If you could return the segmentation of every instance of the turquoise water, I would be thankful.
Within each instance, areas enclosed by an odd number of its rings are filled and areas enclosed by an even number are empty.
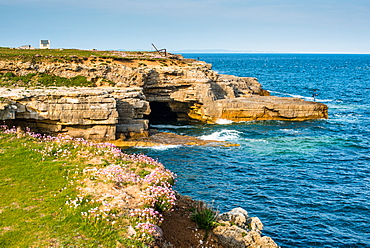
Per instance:
[[[299,97],[308,100],[313,100],[312,95],[316,89],[316,100],[329,105],[329,119],[301,122],[268,121],[237,123],[222,125],[155,125],[160,131],[167,131],[209,139],[227,140],[241,145],[238,147],[189,147],[181,146],[169,148],[132,149],[128,152],[143,153],[158,159],[168,168],[178,175],[177,190],[196,199],[212,202],[221,211],[226,211],[239,206],[247,210],[251,216],[258,216],[265,225],[263,233],[272,237],[281,247],[370,247],[370,59],[370,55],[319,55],[297,54],[184,54],[188,58],[195,58],[213,64],[213,70],[223,74],[257,77],[265,89],[270,91],[272,95]]]

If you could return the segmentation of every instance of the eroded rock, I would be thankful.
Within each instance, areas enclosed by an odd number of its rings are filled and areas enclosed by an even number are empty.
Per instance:
[[[78,137],[90,140],[105,141],[115,140],[121,133],[126,137],[132,135],[141,134],[141,136],[148,136],[148,121],[142,118],[144,113],[149,113],[149,106],[147,102],[142,99],[142,93],[140,88],[133,89],[117,88],[70,88],[58,87],[60,88],[38,89],[33,89],[17,88],[9,90],[4,88],[0,88],[0,92],[1,96],[9,100],[6,104],[0,105],[0,117],[9,125],[28,127],[37,132],[55,134],[62,133],[67,134],[73,137]]]
[[[262,223],[258,217],[249,217],[247,211],[241,208],[235,208],[228,212],[223,213],[218,216],[218,222],[222,224],[213,229],[214,234],[218,237],[222,245],[227,248],[235,248],[233,247],[242,248],[277,248],[278,246],[270,237],[264,236],[261,233],[263,227]]]
[[[67,133],[73,136],[104,141],[109,140],[148,137],[149,122],[157,118],[170,118],[174,121],[217,123],[221,120],[227,120],[236,122],[258,120],[280,120],[299,121],[328,118],[328,107],[322,103],[304,101],[296,98],[287,98],[271,96],[261,85],[256,78],[221,75],[211,70],[211,65],[204,62],[192,60],[185,60],[178,55],[175,60],[169,60],[166,65],[151,61],[144,61],[128,63],[117,60],[109,64],[91,62],[44,62],[0,61],[0,72],[11,72],[19,76],[26,75],[30,73],[44,73],[69,78],[81,76],[93,81],[99,87],[91,88],[57,88],[29,89],[12,87],[0,90],[0,119],[16,122],[23,122],[34,127],[54,133]]]

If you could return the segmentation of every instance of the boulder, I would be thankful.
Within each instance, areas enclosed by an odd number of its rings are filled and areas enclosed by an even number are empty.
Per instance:
[[[239,208],[235,208],[228,212],[220,214],[217,219],[219,221],[228,222],[232,223],[237,226],[242,227],[244,227],[247,223],[247,221],[249,217],[247,211],[242,208],[238,207]]]
[[[225,213],[220,214],[217,219],[220,225],[213,229],[214,234],[219,238],[219,240],[224,247],[229,248],[277,248],[278,246],[270,237],[264,236],[261,233],[263,227],[262,223],[258,217],[249,217],[247,211],[241,208],[235,208],[230,211]]]
[[[213,232],[218,238],[223,247],[228,248],[245,248],[246,246],[244,241],[244,237],[247,233],[246,230],[234,225],[230,225],[232,226],[219,226],[213,229]]]

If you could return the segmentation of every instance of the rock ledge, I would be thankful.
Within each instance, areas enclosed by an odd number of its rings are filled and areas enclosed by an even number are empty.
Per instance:
[[[48,74],[61,77],[69,78],[81,76],[95,83],[96,87],[87,88],[75,87],[21,88],[16,85],[9,87],[0,88],[0,119],[10,125],[29,126],[37,132],[45,132],[49,134],[65,133],[74,137],[79,137],[92,140],[103,141],[136,139],[149,136],[149,123],[153,121],[177,121],[207,123],[216,123],[226,120],[236,122],[258,120],[277,120],[300,121],[328,118],[328,108],[325,104],[305,101],[295,98],[287,98],[271,96],[268,91],[264,90],[256,78],[221,75],[212,70],[210,65],[200,61],[187,60],[178,55],[173,59],[169,59],[165,66],[159,62],[140,60],[140,63],[134,64],[117,60],[99,64],[94,60],[90,59],[77,62],[53,62],[49,61],[29,62],[0,60],[0,73],[11,73],[17,76],[25,76],[31,73],[40,74]],[[109,80],[109,85],[103,84]]]

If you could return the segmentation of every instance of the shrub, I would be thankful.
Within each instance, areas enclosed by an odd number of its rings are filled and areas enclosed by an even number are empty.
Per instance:
[[[4,74],[4,77],[10,78],[15,77],[14,73],[10,72],[8,72]]]
[[[22,76],[17,76],[10,72],[3,75],[0,79],[0,83],[6,86],[8,86],[16,82],[18,86],[28,86],[32,87],[41,86],[63,86],[70,87],[77,86],[88,87],[95,86],[93,82],[87,80],[86,77],[81,76],[77,76],[70,78],[61,77],[53,75],[42,73],[30,73],[26,75]]]
[[[215,211],[211,208],[207,206],[198,206],[198,208],[192,213],[191,218],[191,219],[197,223],[198,227],[205,230],[209,230],[215,227],[217,224],[216,222],[217,212]]]

